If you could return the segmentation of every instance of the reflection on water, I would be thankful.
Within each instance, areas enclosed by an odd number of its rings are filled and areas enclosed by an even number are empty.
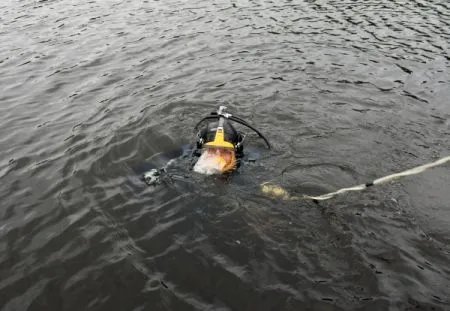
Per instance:
[[[449,5],[444,1],[258,1],[99,1],[93,2],[9,0],[0,3],[1,17],[0,40],[1,129],[0,188],[0,310],[278,310],[405,310],[445,310],[450,308],[448,184],[448,166],[359,194],[345,195],[319,205],[307,202],[284,202],[265,197],[258,191],[260,183],[271,179],[295,193],[318,194],[369,180],[449,155]],[[257,126],[271,141],[274,149],[268,153],[255,135],[247,138],[256,162],[246,163],[230,181],[191,173],[189,160],[181,158],[172,169],[172,179],[151,189],[141,180],[140,171],[179,155],[181,148],[195,138],[191,129],[200,118],[225,102],[233,112]]]

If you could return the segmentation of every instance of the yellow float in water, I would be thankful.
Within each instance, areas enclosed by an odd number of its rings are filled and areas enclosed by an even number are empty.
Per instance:
[[[288,193],[289,192],[280,186],[269,182],[265,182],[260,185],[261,191],[265,194],[269,196],[285,199],[283,200],[292,200],[297,198],[292,196]]]

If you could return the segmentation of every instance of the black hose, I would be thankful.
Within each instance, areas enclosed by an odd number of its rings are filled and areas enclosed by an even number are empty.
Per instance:
[[[271,149],[271,146],[269,142],[261,132],[260,132],[255,128],[249,124],[245,121],[239,118],[237,118],[233,116],[232,115],[229,119],[236,122],[248,127],[257,133],[259,137],[263,139],[267,145],[268,148]]]
[[[217,115],[210,115],[208,116],[207,116],[202,119],[195,125],[194,130],[196,130],[197,131],[200,124],[205,121],[207,120],[214,119],[218,119],[221,117]]]
[[[231,115],[228,119],[232,121],[236,122],[249,128],[256,132],[260,138],[262,138],[265,142],[268,148],[271,149],[271,146],[269,142],[261,132],[260,132],[255,128],[249,124],[244,120],[238,117],[232,116]],[[216,114],[212,114],[210,115],[205,117],[199,121],[196,125],[194,129],[198,130],[199,125],[203,122],[207,120],[215,119],[219,119],[221,116]]]

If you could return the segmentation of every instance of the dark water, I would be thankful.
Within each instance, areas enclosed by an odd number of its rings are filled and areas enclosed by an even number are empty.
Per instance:
[[[442,0],[317,1],[130,1],[8,0],[0,2],[0,150],[0,311],[25,310],[450,310],[450,169],[446,166],[361,193],[348,194],[318,205],[308,202],[286,202],[262,196],[257,184],[271,179],[296,193],[318,194],[367,181],[449,155],[450,77],[450,2]],[[159,152],[172,152],[195,137],[190,129],[203,116],[221,104],[263,130],[275,148],[268,153],[254,135],[248,139],[260,161],[242,167],[241,173],[228,182],[193,174],[180,163],[174,167],[175,181],[152,189],[142,183],[137,168]]]

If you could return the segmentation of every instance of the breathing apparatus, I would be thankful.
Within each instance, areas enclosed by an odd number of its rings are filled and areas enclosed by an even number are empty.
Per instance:
[[[270,143],[259,131],[242,119],[234,116],[226,112],[227,107],[221,105],[218,110],[205,117],[198,122],[195,127],[197,131],[197,154],[201,154],[194,167],[194,171],[209,175],[229,172],[235,169],[239,164],[239,158],[243,158],[243,144],[245,135],[235,129],[231,122],[235,122],[245,126],[256,132],[265,142],[268,148],[271,148]],[[216,121],[207,123],[201,130],[198,131],[199,126],[206,121]]]

